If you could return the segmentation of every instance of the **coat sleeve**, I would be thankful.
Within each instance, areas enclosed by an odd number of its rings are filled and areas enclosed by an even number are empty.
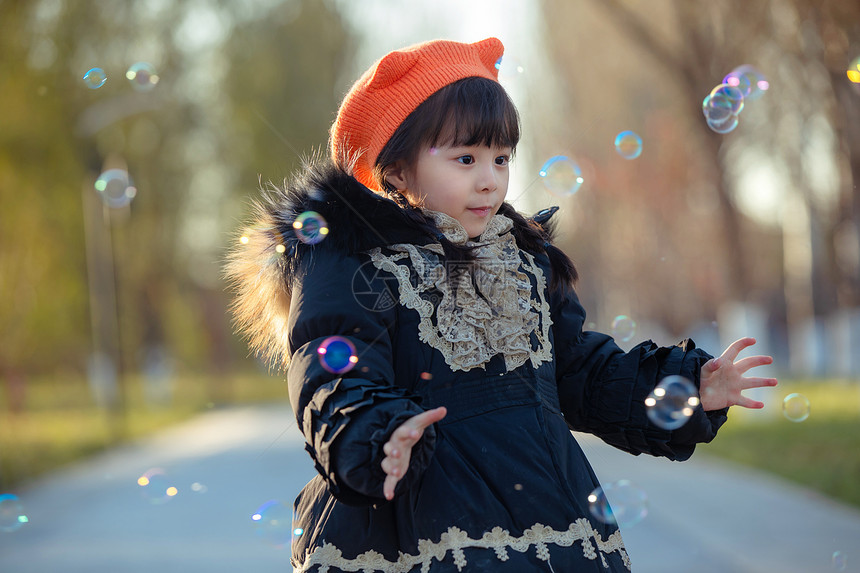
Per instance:
[[[392,333],[396,331],[396,308],[373,303],[387,292],[387,287],[369,261],[364,263],[357,257],[346,257],[315,249],[313,258],[293,284],[288,330],[291,359],[287,374],[291,404],[306,441],[306,448],[333,495],[341,502],[351,505],[371,505],[386,502],[383,493],[385,475],[380,466],[383,456],[382,447],[395,429],[409,418],[424,411],[419,404],[419,399],[394,381]],[[355,347],[358,362],[346,373],[333,373],[323,367],[318,350],[325,339],[335,335],[347,338]],[[426,429],[420,441],[413,447],[409,470],[396,486],[395,495],[415,484],[429,463],[435,447],[435,426]]]
[[[583,330],[585,312],[572,288],[567,293],[551,296],[552,329],[556,359],[556,374],[562,411],[570,429],[594,434],[609,444],[636,455],[644,453],[676,460],[686,460],[692,455],[696,443],[711,441],[727,418],[727,409],[705,412],[700,404],[686,424],[675,430],[665,430],[649,421],[644,402],[651,390],[664,378],[670,375],[680,375],[690,380],[699,388],[701,366],[712,357],[689,340],[672,347],[659,347],[650,340],[642,343],[625,353],[609,335]]]

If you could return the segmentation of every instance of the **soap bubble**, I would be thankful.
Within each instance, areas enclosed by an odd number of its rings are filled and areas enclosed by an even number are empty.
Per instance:
[[[13,532],[17,530],[29,521],[25,513],[19,498],[13,494],[5,493],[7,494],[0,494],[0,532]]]
[[[833,553],[831,561],[833,571],[837,571],[842,572],[847,570],[847,555],[841,551],[837,551]]]
[[[146,92],[152,90],[159,81],[159,77],[154,68],[151,64],[144,62],[138,62],[131,65],[126,72],[126,77],[130,82],[134,89],[141,92]]]
[[[594,489],[587,497],[590,513],[602,523],[612,524],[622,527],[630,527],[638,523],[648,515],[648,501],[646,493],[629,480],[620,480],[615,482],[605,484]]]
[[[155,505],[159,505],[167,502],[178,494],[178,489],[172,484],[164,470],[160,468],[151,468],[138,478],[137,483],[141,488],[141,494],[144,499]]]
[[[730,115],[737,115],[744,109],[744,96],[742,92],[739,88],[725,84],[720,84],[711,91],[703,102],[703,107],[706,117],[718,121],[724,119]]]
[[[325,220],[319,213],[312,211],[306,211],[297,216],[292,225],[299,240],[306,244],[316,244],[324,240],[330,231]]]
[[[753,66],[746,64],[736,68],[724,77],[723,83],[738,88],[742,93],[745,100],[750,101],[754,100],[760,97],[763,93],[769,89],[769,83],[763,74]]]
[[[289,545],[296,530],[303,534],[302,530],[294,528],[292,524],[292,513],[291,508],[277,500],[270,500],[262,504],[250,517],[256,523],[256,535],[272,546],[280,548]]]
[[[96,67],[89,69],[84,75],[83,79],[88,88],[93,89],[97,89],[103,86],[107,79],[107,76],[103,69]]]
[[[739,122],[738,116],[734,115],[731,115],[723,120],[717,121],[709,118],[706,122],[710,129],[716,133],[725,134],[731,132],[738,126]]]
[[[200,482],[193,482],[190,487],[192,491],[199,494],[203,494],[208,491],[208,487]]]
[[[551,158],[542,166],[539,172],[543,184],[548,191],[553,194],[560,197],[572,195],[579,189],[583,182],[582,172],[580,166],[573,160],[565,156],[558,155]]]
[[[137,193],[137,190],[133,184],[129,175],[125,170],[119,169],[109,169],[99,175],[94,185],[94,187],[103,201],[108,207],[117,208],[128,206]]]
[[[619,341],[626,342],[632,339],[635,335],[637,324],[633,319],[625,315],[619,315],[612,320],[611,328],[612,336]]]
[[[629,160],[637,158],[641,155],[642,149],[642,140],[639,135],[632,131],[623,131],[617,135],[614,144],[617,152],[624,158]]]
[[[645,400],[647,415],[650,421],[661,428],[668,430],[674,430],[684,425],[692,415],[700,402],[697,389],[691,381],[679,375],[672,375],[662,379]]]
[[[357,363],[358,358],[354,344],[346,338],[339,336],[332,336],[325,339],[320,345],[317,350],[321,364],[327,371],[338,374],[344,373],[350,370]]]
[[[804,395],[797,393],[791,393],[784,398],[783,403],[783,413],[786,418],[793,422],[803,422],[810,416],[810,402]]]

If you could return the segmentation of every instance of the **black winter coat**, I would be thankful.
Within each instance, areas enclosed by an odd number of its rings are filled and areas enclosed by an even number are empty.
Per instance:
[[[628,571],[631,565],[617,527],[593,518],[586,497],[600,484],[570,430],[588,432],[625,451],[685,460],[698,442],[710,441],[726,418],[726,410],[705,413],[700,406],[686,425],[669,432],[648,421],[643,400],[663,377],[678,373],[698,383],[701,365],[711,357],[688,342],[663,349],[648,341],[624,353],[607,334],[583,330],[585,313],[567,279],[573,266],[551,244],[547,209],[528,221],[506,204],[477,241],[470,241],[450,216],[415,210],[372,192],[327,163],[312,167],[284,190],[270,189],[228,266],[237,290],[236,315],[254,348],[267,357],[288,366],[289,394],[296,418],[318,472],[295,500],[292,560],[295,570],[334,573],[344,571],[426,572],[475,571]],[[448,416],[425,431],[391,502],[383,497],[382,446],[396,427],[421,411],[444,405]],[[317,350],[333,334],[352,342],[358,360],[348,372],[336,374],[323,367]],[[298,214],[314,210],[328,222],[329,234],[316,245],[299,241],[292,225]],[[451,263],[449,242],[475,247],[475,261],[457,268]],[[534,244],[535,231],[547,242]]]

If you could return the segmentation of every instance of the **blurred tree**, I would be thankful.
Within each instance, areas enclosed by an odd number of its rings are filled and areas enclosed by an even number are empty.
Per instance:
[[[165,371],[151,360],[170,360],[187,369],[230,367],[232,340],[220,272],[222,250],[261,174],[265,178],[283,177],[298,165],[298,152],[323,144],[338,102],[335,76],[350,52],[351,35],[325,0],[157,2],[103,3],[92,0],[0,1],[0,224],[0,324],[5,330],[0,350],[0,375],[5,380],[67,368],[83,371],[94,341],[107,347],[117,342],[102,340],[111,330],[90,323],[90,303],[111,312],[97,285],[87,279],[87,237],[101,244],[89,249],[97,264],[92,276],[103,276],[112,269],[117,289],[118,336],[123,369]],[[85,233],[83,197],[96,197],[92,182],[108,167],[126,168],[138,192],[128,208],[97,208],[90,220],[101,230]],[[150,90],[138,91],[123,75],[134,62],[152,63],[160,79]],[[91,67],[104,68],[108,79],[100,89],[88,89],[81,77]]]
[[[643,276],[649,264],[611,252],[635,245],[641,259],[668,251],[687,252],[686,267],[648,276],[655,289],[636,283],[636,293],[648,292],[645,315],[654,318],[674,314],[664,306],[705,309],[698,313],[714,317],[721,303],[735,300],[762,304],[777,320],[780,314],[795,324],[857,305],[858,265],[853,262],[860,249],[856,203],[858,101],[845,77],[845,68],[858,50],[848,39],[857,37],[860,5],[835,1],[783,0],[755,3],[732,0],[704,4],[670,0],[640,4],[623,0],[570,3],[546,0],[548,42],[562,72],[572,110],[583,107],[583,117],[566,134],[599,134],[603,143],[629,125],[644,131],[645,152],[636,167],[609,161],[606,142],[598,147],[580,143],[588,162],[595,161],[595,191],[586,208],[595,207],[600,221],[622,221],[631,242],[601,241],[601,254],[595,261],[625,262],[624,271],[596,266],[597,273]],[[748,102],[736,132],[723,136],[709,131],[701,114],[701,99],[733,68],[750,62],[764,71],[772,88],[760,100]],[[657,230],[670,244],[654,250],[642,226]],[[643,209],[631,214],[606,185],[628,190],[622,201]],[[671,282],[694,287],[683,295],[671,288]],[[687,312],[680,323],[700,318]]]

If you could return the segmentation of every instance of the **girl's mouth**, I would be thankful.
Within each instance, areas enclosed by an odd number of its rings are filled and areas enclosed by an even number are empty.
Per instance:
[[[491,213],[492,209],[491,207],[482,207],[480,208],[469,208],[468,210],[473,213],[481,217],[483,217]]]

